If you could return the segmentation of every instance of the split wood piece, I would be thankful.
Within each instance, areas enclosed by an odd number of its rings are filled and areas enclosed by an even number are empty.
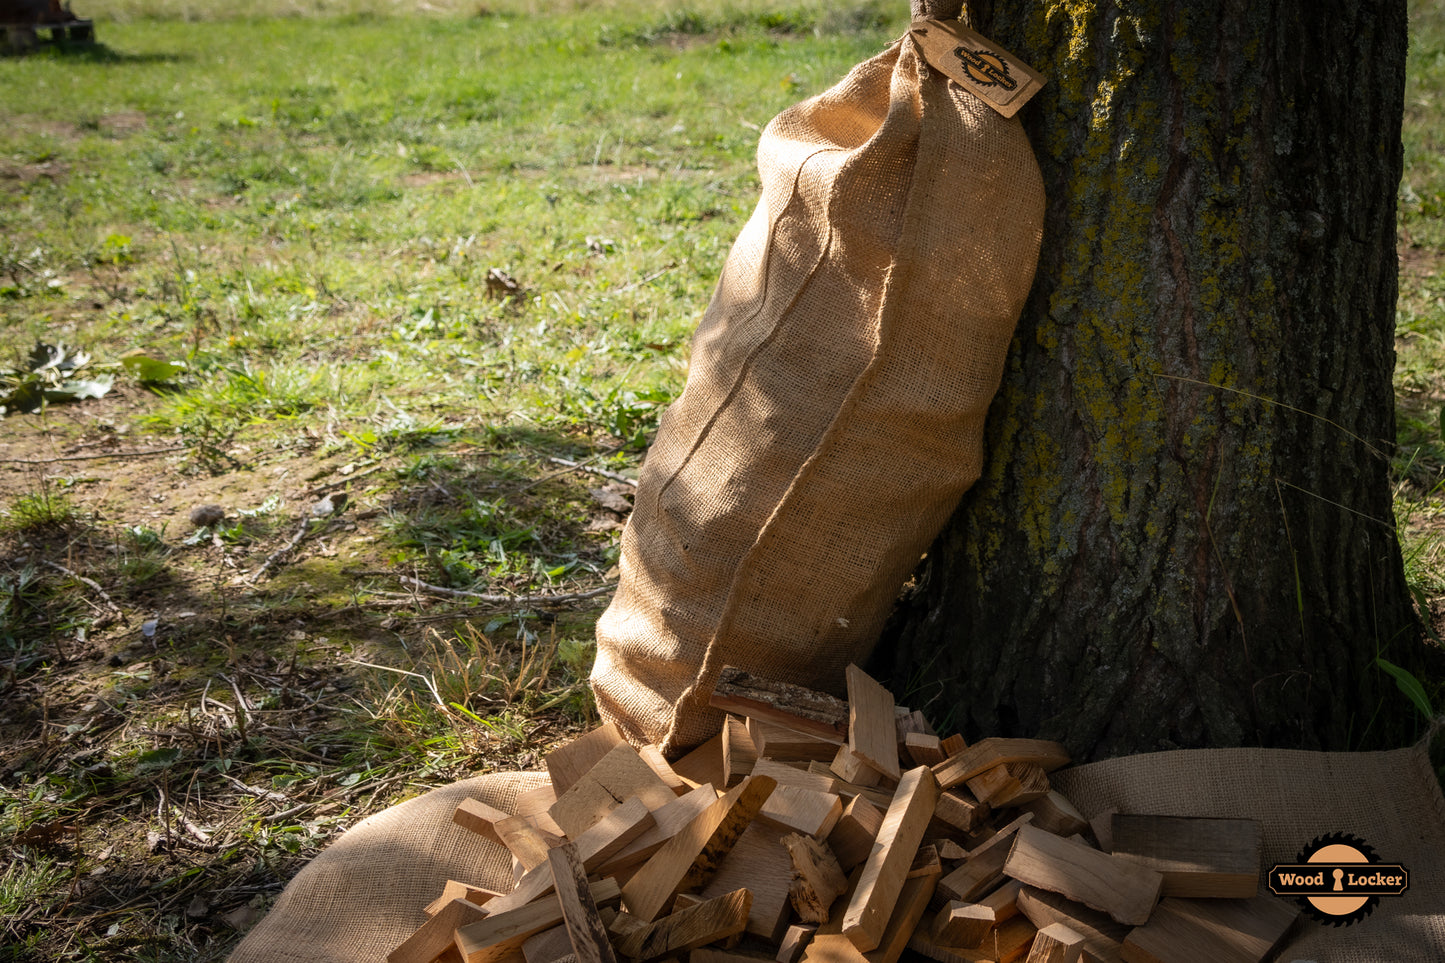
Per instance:
[[[913,878],[925,875],[942,876],[942,863],[937,848],[931,844],[923,843],[918,849],[906,874],[906,878]]]
[[[773,779],[780,785],[809,789],[817,792],[836,793],[840,782],[824,763],[810,762],[809,766],[823,766],[823,772],[817,772],[764,758],[757,760],[753,767],[753,773],[757,775],[765,775]]]
[[[1084,960],[1102,963],[1119,963],[1121,943],[1131,929],[1114,921],[1108,915],[1055,893],[1024,886],[1017,896],[1017,909],[1037,927],[1043,928],[1056,923],[1062,923],[1085,937]]]
[[[808,772],[820,776],[832,778],[833,791],[847,798],[862,795],[879,808],[886,809],[893,797],[895,786],[889,785],[886,779],[877,786],[864,786],[838,778],[831,765],[814,761],[808,764]]]
[[[521,951],[527,963],[557,963],[564,959],[574,957],[571,942],[567,929],[564,925],[550,928],[527,938],[521,945]]]
[[[624,938],[617,946],[622,955],[643,963],[664,958],[673,954],[682,953],[743,932],[751,909],[752,895],[747,889],[739,889],[660,919]]]
[[[792,861],[781,841],[782,832],[755,821],[745,831],[719,866],[716,875],[700,890],[703,897],[712,898],[740,888],[749,889],[754,896],[745,932],[774,943],[780,942],[792,916],[789,892],[793,879]]]
[[[402,943],[388,954],[386,963],[431,963],[453,943],[453,935],[457,927],[477,921],[485,917],[488,911],[482,906],[461,898],[455,898],[446,904]]]
[[[842,815],[843,805],[841,796],[796,787],[778,785],[758,814],[758,820],[779,829],[822,838],[832,832]]]
[[[758,678],[734,667],[724,666],[710,698],[710,705],[718,709],[769,722],[826,739],[841,739],[847,737],[848,707],[846,703],[831,695],[791,684]]]
[[[891,804],[886,812],[874,846],[863,866],[860,882],[844,913],[842,931],[860,951],[865,953],[878,947],[900,894],[912,861],[933,813],[940,788],[931,770],[926,767],[917,767],[903,775]]]
[[[758,751],[747,731],[746,725],[741,717],[730,716],[724,721],[723,733],[723,765],[725,776],[725,787],[730,788],[740,782],[744,776],[751,774],[759,755]]]
[[[646,745],[638,750],[639,754],[664,784],[678,796],[684,795],[694,787],[676,772],[667,761],[659,745]]]
[[[564,918],[559,899],[555,894],[522,907],[502,913],[493,913],[480,920],[458,927],[455,931],[455,944],[465,963],[492,963],[514,955],[529,936],[564,923]],[[605,879],[590,885],[589,892],[596,905],[615,903],[620,897],[620,889],[615,880]]]
[[[836,738],[828,739],[790,729],[755,718],[747,718],[745,724],[759,756],[784,762],[803,761],[831,761],[841,740]]]
[[[503,843],[495,828],[496,823],[509,818],[510,814],[490,806],[476,799],[468,798],[459,803],[452,817],[455,824],[497,843]]]
[[[897,781],[885,776],[847,745],[837,747],[833,758],[828,765],[830,771],[844,781],[857,786],[870,788],[878,785],[886,779],[893,783]]]
[[[692,950],[688,955],[688,963],[773,963],[773,958],[757,953],[728,949],[725,941],[724,948],[705,946]]]
[[[830,905],[847,889],[848,881],[831,850],[826,845],[809,836],[789,834],[780,839],[790,858],[794,877],[789,889],[790,901],[799,918],[805,922],[819,924],[828,922]]]
[[[514,832],[519,828],[526,827],[541,833],[544,838],[552,837],[565,838],[567,834],[546,811],[513,815],[497,822],[494,827],[500,836],[505,836]]]
[[[961,735],[955,733],[942,739],[940,746],[946,756],[951,758],[960,754],[967,748],[967,744]]]
[[[932,843],[937,849],[940,859],[953,862],[961,861],[967,857],[967,851],[962,845],[952,838],[932,839]]]
[[[1102,851],[1112,853],[1113,849],[1113,842],[1112,820],[1117,813],[1117,809],[1109,808],[1097,814],[1089,820],[1091,830]]]
[[[897,741],[901,744],[906,743],[908,734],[922,735],[937,738],[937,734],[921,710],[908,710],[899,706],[896,721]]]
[[[1059,743],[1045,740],[1018,738],[990,737],[978,742],[933,768],[943,789],[950,789],[998,765],[1014,762],[1031,762],[1048,772],[1061,767],[1069,762],[1070,758],[1066,749]]]
[[[832,922],[821,926],[802,957],[802,963],[896,963],[918,926],[930,900],[938,879],[937,875],[927,875],[906,880],[887,925],[881,936],[879,946],[869,952],[861,952],[841,931],[841,917],[835,914]],[[861,879],[861,873],[855,873],[850,890],[842,899],[850,902]]]
[[[545,864],[549,850],[565,841],[564,837],[536,829],[526,817],[510,817],[497,823],[496,828],[503,844],[514,856],[526,872]]]
[[[908,942],[908,948],[941,963],[1014,963],[1026,957],[1037,930],[1025,917],[1017,916],[1005,921],[993,929],[980,947],[972,948],[946,946],[933,941],[927,931],[921,928],[915,932]]]
[[[1264,892],[1248,900],[1218,899],[1188,900],[1173,898],[1161,902],[1148,923],[1131,931],[1121,947],[1120,956],[1127,963],[1255,963],[1271,957],[1299,917],[1296,907]]]
[[[890,692],[856,665],[850,664],[846,669],[849,714],[848,747],[852,754],[884,776],[896,782],[901,776],[898,754],[895,702]],[[858,781],[850,777],[844,777],[851,782]]]
[[[675,894],[683,890],[702,887],[713,875],[719,864],[753,819],[776,785],[775,781],[765,776],[754,775],[711,805],[662,846],[626,885],[624,901],[630,913],[647,922],[653,921]]]
[[[476,905],[483,905],[502,894],[489,889],[474,886],[454,880],[447,880],[441,893],[436,900],[423,909],[428,916],[433,916],[452,900],[460,898]]]
[[[1163,896],[1251,899],[1259,888],[1262,840],[1259,822],[1247,819],[1200,818],[1114,814],[1111,822],[1113,855],[1153,868],[1164,876]]]
[[[545,814],[558,797],[550,782],[538,786],[531,790],[519,794],[514,801],[513,807],[516,815],[525,816]]]
[[[1069,800],[1056,790],[1051,790],[1048,794],[1021,807],[1023,811],[1032,812],[1035,817],[1032,824],[1057,835],[1066,837],[1087,832],[1091,827]]]
[[[843,870],[849,871],[866,860],[873,847],[883,820],[883,812],[866,798],[859,796],[851,799],[843,809],[839,819],[827,838],[828,843]]]
[[[656,774],[630,745],[623,744],[614,747],[595,765],[572,785],[549,809],[550,814],[569,837],[578,837],[609,812],[633,797],[641,799],[649,810],[657,810],[675,801],[677,796]]]
[[[608,930],[614,945],[630,936],[647,928],[649,924],[624,911],[619,911],[608,924]]]
[[[990,811],[989,806],[975,799],[965,790],[949,790],[941,793],[935,812],[935,818],[953,829],[965,833],[971,833],[979,827]]]
[[[695,788],[705,784],[720,786],[724,784],[726,774],[723,763],[722,746],[723,735],[719,733],[693,749],[671,764],[673,771],[686,782]]]
[[[1084,949],[1085,937],[1061,923],[1055,923],[1039,930],[1035,937],[1029,953],[1025,963],[1080,963]]]
[[[947,946],[966,948],[977,948],[999,921],[996,910],[982,903],[966,903],[954,900],[947,903],[937,915],[929,936],[934,942]]]
[[[565,925],[578,963],[616,963],[608,935],[590,891],[586,868],[575,844],[567,843],[549,852],[549,862]]]
[[[1143,925],[1159,900],[1164,877],[1154,870],[1093,849],[1085,844],[1061,838],[1033,826],[1022,826],[1004,864],[1004,873],[1029,885],[1056,892],[1108,913],[1119,922],[1131,925]]]
[[[817,926],[809,924],[791,924],[787,929],[780,943],[778,951],[775,957],[776,963],[797,963],[813,938],[817,930]]]
[[[653,816],[641,799],[632,799],[612,811],[569,844],[575,848],[584,866],[590,873],[656,824]],[[558,845],[549,851],[547,860],[529,870],[519,879],[510,893],[495,900],[488,906],[489,912],[502,912],[520,907],[552,891],[555,868],[550,861]]]
[[[941,899],[965,902],[977,902],[986,894],[998,887],[1003,882],[1003,869],[1015,835],[1021,827],[1028,825],[1033,818],[1031,814],[1023,814],[996,832],[980,845],[969,851],[964,863],[940,880],[938,892]]]
[[[545,756],[544,760],[554,793],[559,798],[615,747],[626,742],[617,725],[609,722],[553,750]]]
[[[666,806],[652,813],[655,825],[632,842],[623,847],[617,854],[606,858],[593,870],[597,875],[606,876],[614,875],[644,862],[718,799],[718,795],[710,784],[704,784]]]
[[[917,732],[908,732],[904,739],[904,749],[914,765],[932,766],[944,762],[947,758],[941,747],[941,741],[938,736]]]
[[[995,809],[1018,806],[1041,798],[1049,793],[1050,787],[1046,773],[1039,766],[1029,763],[1006,763],[994,767],[968,780],[967,785],[977,799]]]

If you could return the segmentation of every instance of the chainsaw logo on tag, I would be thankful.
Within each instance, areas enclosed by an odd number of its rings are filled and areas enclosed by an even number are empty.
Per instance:
[[[1382,863],[1372,847],[1359,838],[1343,833],[1332,833],[1317,838],[1299,852],[1296,863],[1274,865],[1269,872],[1268,886],[1278,896],[1297,897],[1302,908],[1317,920],[1335,926],[1349,925],[1362,920],[1374,910],[1382,896],[1400,896],[1409,886],[1409,872],[1403,865]]]
[[[1008,91],[1014,91],[1018,86],[1018,81],[1010,75],[1008,64],[995,53],[986,49],[969,50],[960,45],[954,51],[970,79],[981,86],[990,87],[996,86]]]

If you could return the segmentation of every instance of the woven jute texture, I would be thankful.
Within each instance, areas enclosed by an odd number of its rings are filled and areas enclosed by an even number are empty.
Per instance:
[[[1088,818],[1113,807],[1123,813],[1250,818],[1262,824],[1263,871],[1277,863],[1294,863],[1300,851],[1318,837],[1339,832],[1352,834],[1372,846],[1382,862],[1403,864],[1409,872],[1409,888],[1402,896],[1382,898],[1377,908],[1361,922],[1338,927],[1304,919],[1278,960],[1324,963],[1442,963],[1445,959],[1445,803],[1423,744],[1417,748],[1375,753],[1327,753],[1256,749],[1190,750],[1125,757],[1058,772],[1050,780]]]
[[[1300,848],[1324,833],[1349,832],[1367,841],[1385,862],[1403,863],[1410,872],[1410,889],[1401,897],[1383,899],[1371,916],[1349,927],[1335,928],[1304,920],[1279,960],[1327,963],[1438,963],[1445,960],[1445,806],[1423,747],[1386,753],[1334,754],[1252,749],[1180,751],[1122,758],[1055,773],[1052,781],[1089,817],[1110,808],[1133,813],[1251,818],[1262,823],[1265,869],[1276,862],[1293,862]],[[455,826],[450,816],[460,800],[471,796],[509,812],[515,795],[546,782],[545,774],[524,773],[478,777],[439,789],[362,821],[309,863],[230,957],[230,963],[378,963],[426,919],[421,910],[438,895],[447,878],[503,889],[510,885],[509,861],[501,848]]]
[[[302,869],[262,921],[251,930],[228,959],[236,963],[379,963],[427,919],[423,909],[439,895],[448,878],[506,892],[512,883],[510,854],[504,848],[454,824],[451,816],[462,799],[475,798],[510,813],[516,796],[549,781],[545,773],[510,773],[477,777],[445,786],[374,815],[358,823]]]
[[[1045,202],[1039,171],[1024,130],[928,67],[908,36],[826,92],[783,111],[764,130],[757,154],[763,197],[732,249],[694,339],[686,388],[664,416],[639,478],[633,513],[622,539],[620,588],[597,627],[598,655],[592,679],[600,710],[636,743],[662,743],[669,753],[702,741],[719,730],[721,717],[705,703],[723,665],[841,694],[845,665],[866,659],[903,581],[980,470],[983,421],[1037,265]]]

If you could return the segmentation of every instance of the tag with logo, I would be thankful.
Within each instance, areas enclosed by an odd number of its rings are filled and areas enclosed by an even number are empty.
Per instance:
[[[1005,117],[1011,117],[1046,83],[1045,78],[1006,50],[956,20],[943,21],[925,20],[912,23],[910,31],[928,63],[984,101]]]

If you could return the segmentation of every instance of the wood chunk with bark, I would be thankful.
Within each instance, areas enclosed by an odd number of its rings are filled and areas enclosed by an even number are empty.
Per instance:
[[[859,796],[850,800],[844,808],[835,826],[828,836],[827,841],[843,870],[849,871],[866,860],[873,847],[883,820],[883,812],[866,798]]]
[[[776,783],[768,777],[754,775],[712,804],[660,848],[626,885],[624,901],[630,913],[647,922],[653,921],[675,894],[685,889],[701,887],[715,872],[718,865],[754,818]]]
[[[894,699],[889,691],[857,666],[850,663],[846,670],[849,713],[848,746],[849,751],[865,764],[895,782],[902,777],[898,757],[897,728]],[[853,778],[845,776],[846,781],[857,782]]]
[[[891,804],[886,812],[874,846],[863,866],[860,882],[844,913],[842,931],[861,952],[877,948],[893,911],[912,861],[933,813],[939,790],[938,784],[931,770],[926,767],[918,767],[903,775]]]
[[[841,739],[847,736],[848,714],[847,703],[831,695],[791,684],[761,679],[734,667],[724,666],[710,698],[710,706],[752,718],[757,718],[826,739]]]
[[[1112,853],[1120,858],[1134,861],[1160,872],[1164,877],[1163,896],[1251,899],[1259,889],[1262,839],[1259,822],[1247,819],[1203,818],[1114,814],[1112,818]]]
[[[847,879],[832,852],[826,845],[809,836],[790,834],[780,838],[791,860],[794,878],[789,891],[791,903],[799,918],[805,922],[819,924],[828,923],[830,906],[847,888]]]
[[[1004,867],[1005,874],[1029,885],[1056,892],[1108,913],[1119,922],[1135,926],[1145,924],[1159,899],[1164,877],[1154,870],[1093,849],[1085,844],[1061,838],[1033,826],[1024,826],[1019,831]]]
[[[619,944],[618,949],[625,956],[644,963],[687,951],[744,932],[753,897],[747,889],[740,889],[662,918],[627,936]]]
[[[746,718],[746,727],[760,758],[768,758],[782,762],[830,761],[836,753],[837,746],[843,742],[837,738],[827,739],[790,729],[755,718]]]

